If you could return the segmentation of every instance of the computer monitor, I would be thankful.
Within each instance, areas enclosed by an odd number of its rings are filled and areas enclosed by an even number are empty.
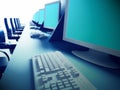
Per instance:
[[[32,20],[36,23],[38,23],[39,19],[39,11],[37,11],[33,16]]]
[[[89,50],[87,51],[79,51],[81,50],[72,51],[74,55],[76,55],[84,60],[86,60],[89,62],[91,62],[97,65],[99,65],[103,67],[114,68],[120,68],[120,66],[118,62],[120,61],[120,2],[117,0],[75,0],[67,0],[67,4],[65,8],[66,8],[65,13],[66,11],[65,18],[64,27],[63,40],[82,46],[89,48]]]
[[[44,19],[44,9],[40,9],[39,11],[39,15],[37,16],[39,16],[38,20],[38,24],[42,25],[41,24],[43,23]]]
[[[59,21],[59,13],[60,9],[59,11],[60,7],[59,9],[60,5],[60,2],[58,1],[54,2],[46,4],[45,5],[45,10],[44,23],[44,28],[53,29],[53,31],[56,27]]]

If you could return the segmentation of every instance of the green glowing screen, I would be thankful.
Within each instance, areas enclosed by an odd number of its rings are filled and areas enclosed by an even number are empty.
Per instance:
[[[39,11],[39,15],[38,22],[40,24],[42,24],[44,20],[44,9],[40,9]]]
[[[68,4],[66,11],[66,17],[65,28],[64,39],[68,40],[71,42],[77,41],[80,45],[82,43],[80,42],[87,43],[88,47],[90,46],[88,45],[93,45],[102,47],[110,49],[119,51],[120,54],[120,1],[118,0],[68,0]],[[83,43],[82,45],[84,45]],[[93,46],[92,48],[94,48]]]
[[[33,20],[36,22],[38,22],[38,24],[42,24],[44,20],[44,9],[41,9],[35,13],[33,17]]]
[[[45,15],[44,19],[45,17],[44,22],[44,27],[48,28],[55,29],[58,23],[59,19],[59,2],[53,2],[55,3],[50,3],[45,5]]]

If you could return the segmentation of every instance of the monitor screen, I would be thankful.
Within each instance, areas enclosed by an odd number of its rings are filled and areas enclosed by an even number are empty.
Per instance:
[[[79,0],[68,0],[67,3],[65,12],[66,12],[65,18],[64,29],[63,40],[80,45],[92,49],[97,50],[102,52],[120,57],[120,2],[117,0]]]
[[[58,0],[57,2],[53,2],[45,5],[45,10],[44,23],[44,27],[46,28],[55,29],[58,23],[59,19],[59,9],[60,3]]]
[[[39,14],[38,17],[39,15],[38,20],[38,24],[42,24],[44,20],[44,9],[40,9],[39,12]]]
[[[39,11],[37,11],[33,16],[32,20],[36,22],[37,23],[39,19],[38,16],[39,18]]]

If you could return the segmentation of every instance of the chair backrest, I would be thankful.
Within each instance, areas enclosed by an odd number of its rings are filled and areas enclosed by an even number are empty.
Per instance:
[[[4,18],[4,22],[6,29],[8,38],[12,36],[12,32],[8,24],[7,18]]]
[[[0,43],[6,42],[5,41],[5,35],[3,30],[0,30]]]
[[[16,18],[17,24],[18,24],[18,28],[24,29],[25,26],[21,24],[23,23],[20,22],[20,18]]]
[[[16,29],[12,18],[10,18],[10,21],[13,32],[15,32]]]
[[[0,53],[3,53],[6,58],[7,56],[7,60],[10,61],[10,57],[7,53],[7,52],[0,50]]]
[[[16,18],[16,20],[18,24],[18,28],[21,27],[20,19],[18,18]]]
[[[16,31],[18,29],[19,30],[23,30],[24,29],[24,25],[22,25],[19,18],[14,18],[14,20]]]
[[[8,64],[8,62],[10,59],[9,55],[5,52],[0,50],[0,80]]]
[[[17,18],[14,18],[14,20],[15,28],[18,29],[19,28],[17,20]]]

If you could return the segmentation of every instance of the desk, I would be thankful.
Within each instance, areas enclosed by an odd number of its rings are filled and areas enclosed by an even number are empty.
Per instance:
[[[71,54],[69,46],[65,47],[67,43],[61,42],[49,42],[48,39],[36,39],[30,38],[29,33],[29,28],[27,27],[26,26],[24,31],[17,45],[11,58],[11,60],[8,65],[2,78],[0,81],[0,90],[34,90],[33,75],[31,61],[31,57],[37,54],[43,53],[43,52],[59,50],[63,52],[66,57],[77,67],[80,72],[84,75],[96,86],[98,90],[120,90],[120,70],[111,70],[99,67],[95,65],[89,63],[76,57]]]

